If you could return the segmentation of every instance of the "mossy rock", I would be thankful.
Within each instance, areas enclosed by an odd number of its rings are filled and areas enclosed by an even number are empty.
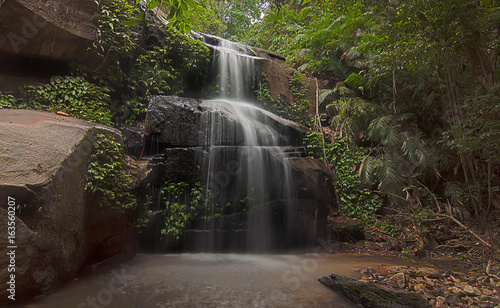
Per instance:
[[[349,218],[342,217],[341,219],[330,220],[328,227],[333,240],[341,242],[354,242],[366,239],[365,238],[364,230],[365,224],[363,221],[357,219]]]
[[[405,307],[410,308],[426,308],[431,307],[428,301],[417,293],[409,292],[403,292],[375,283],[366,283],[360,282],[354,279],[332,274],[333,275],[323,277],[319,279],[319,282],[331,288],[353,302],[365,308],[401,308]]]

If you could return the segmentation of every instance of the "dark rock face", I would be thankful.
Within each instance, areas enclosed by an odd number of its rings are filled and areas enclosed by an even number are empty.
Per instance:
[[[181,98],[174,96],[156,96],[151,99],[148,109],[145,131],[145,135],[150,137],[150,141],[168,147],[186,147],[199,145],[200,136],[199,135],[199,121],[201,113],[199,110],[200,101],[193,99]]]
[[[299,125],[258,108],[250,107],[251,120],[242,121],[240,112],[229,102],[184,99],[173,96],[156,96],[150,102],[145,129],[145,152],[149,159],[150,173],[145,181],[156,199],[160,199],[158,194],[165,182],[209,183],[214,201],[224,205],[229,202],[233,207],[224,209],[222,215],[209,221],[201,220],[187,224],[184,237],[179,240],[158,241],[158,232],[163,226],[160,211],[151,215],[152,221],[156,221],[157,227],[150,226],[143,234],[141,241],[147,249],[164,251],[176,248],[193,251],[246,251],[262,238],[267,238],[268,246],[276,250],[283,250],[313,246],[316,238],[326,231],[326,217],[334,205],[333,176],[321,161],[303,157],[302,139],[306,129]],[[249,197],[247,189],[250,180],[248,176],[263,161],[267,161],[266,182],[273,187],[265,187],[265,191],[259,190],[253,204],[247,208],[238,207],[242,200]],[[249,151],[245,133],[250,125],[255,133],[253,146],[273,148],[255,152]],[[155,204],[151,210],[162,211],[162,205]],[[285,177],[290,178],[290,184],[285,184]],[[282,168],[290,168],[289,173]],[[258,193],[267,195],[262,198]],[[261,220],[267,221],[262,225]]]
[[[46,57],[65,61],[81,59],[90,60],[90,54],[86,52],[86,47],[91,46],[92,42],[96,37],[96,28],[95,19],[98,7],[93,0],[59,0],[47,2],[32,0],[7,0],[2,2],[0,9],[2,18],[2,25],[6,26],[0,28],[0,52],[28,55],[39,57]]]
[[[127,126],[118,127],[123,136],[124,146],[125,144],[126,153],[131,156],[136,158],[140,158],[140,156],[144,147],[144,141],[143,137],[144,133],[144,129],[141,127]]]
[[[132,257],[135,253],[135,232],[130,228],[131,218],[114,210],[102,208],[87,196],[84,189],[86,183],[87,169],[96,133],[119,137],[119,133],[113,129],[76,119],[59,116],[50,113],[24,110],[0,110],[0,200],[15,199],[16,206],[16,233],[15,244],[19,247],[16,251],[16,300],[26,299],[52,288],[72,278],[85,266],[98,262],[115,260]],[[8,281],[7,258],[0,258],[1,269],[0,276],[3,281]],[[1,225],[7,225],[7,202],[2,202],[0,221]],[[6,287],[0,291],[1,302],[7,300]],[[8,246],[6,237],[1,237],[0,244],[4,249]]]
[[[220,101],[203,101],[187,98],[182,98],[175,96],[155,96],[150,101],[145,129],[146,141],[146,152],[152,153],[162,153],[165,148],[179,147],[214,146],[231,146],[242,145],[244,141],[244,125],[240,123],[238,112],[231,107],[231,103]],[[297,123],[283,119],[269,112],[256,108],[256,121],[251,124],[257,127],[259,140],[265,145],[267,140],[271,138],[271,133],[267,127],[272,127],[274,133],[278,134],[283,145],[301,146],[303,137],[307,129]]]
[[[7,0],[2,2],[0,9],[1,22],[0,33],[0,60],[2,64],[0,71],[0,87],[3,91],[8,90],[16,90],[19,85],[36,82],[46,82],[51,75],[65,74],[68,69],[68,62],[73,61],[85,64],[91,67],[97,67],[102,60],[89,50],[96,38],[96,22],[97,6],[94,0],[61,0],[49,1],[27,0]]]

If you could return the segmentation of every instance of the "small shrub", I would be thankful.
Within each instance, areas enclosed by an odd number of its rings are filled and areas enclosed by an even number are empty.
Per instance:
[[[190,185],[184,182],[171,182],[167,181],[161,191],[164,209],[165,221],[165,225],[161,232],[162,235],[171,234],[179,239],[188,223],[194,223],[201,219],[207,222],[221,216],[224,209],[218,203],[214,203],[212,199],[212,192],[203,188],[202,184],[198,182],[193,185]],[[229,202],[226,207],[230,206]]]

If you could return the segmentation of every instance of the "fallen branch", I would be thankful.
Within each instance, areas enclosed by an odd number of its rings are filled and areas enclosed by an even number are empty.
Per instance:
[[[436,214],[437,217],[442,217],[450,219],[460,226],[461,227],[466,230],[479,240],[483,245],[491,249],[492,247],[492,245],[487,242],[469,228],[452,216],[444,214]]]
[[[489,260],[486,267],[485,272],[490,279],[492,277],[498,280],[500,279],[500,277],[491,273],[491,260]]]

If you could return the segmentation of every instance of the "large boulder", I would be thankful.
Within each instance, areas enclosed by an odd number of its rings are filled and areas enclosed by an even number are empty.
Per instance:
[[[201,101],[196,99],[182,98],[175,96],[155,96],[151,99],[148,110],[145,129],[146,145],[145,151],[149,151],[149,154],[161,154],[165,148],[180,147],[213,146],[227,145],[232,146],[244,144],[244,131],[248,125],[254,126],[257,133],[256,139],[263,145],[267,145],[266,140],[277,138],[281,145],[289,145],[301,146],[303,137],[307,129],[301,125],[285,119],[265,110],[248,105],[218,100]],[[242,112],[253,114],[252,122],[245,121],[242,117]]]
[[[0,244],[3,256],[12,249],[4,250],[10,245],[15,252],[15,272],[9,272],[8,267],[11,258],[0,257],[0,279],[5,282],[9,281],[11,274],[15,274],[16,301],[27,299],[52,288],[73,277],[87,265],[103,262],[129,258],[135,254],[135,233],[131,226],[131,218],[113,209],[102,208],[84,191],[87,180],[87,170],[94,142],[98,134],[121,138],[117,130],[85,121],[44,112],[25,110],[0,110],[0,224],[6,227],[9,222],[15,222],[15,237],[8,244],[6,235],[0,238]],[[0,304],[9,301],[7,287],[0,290]]]

